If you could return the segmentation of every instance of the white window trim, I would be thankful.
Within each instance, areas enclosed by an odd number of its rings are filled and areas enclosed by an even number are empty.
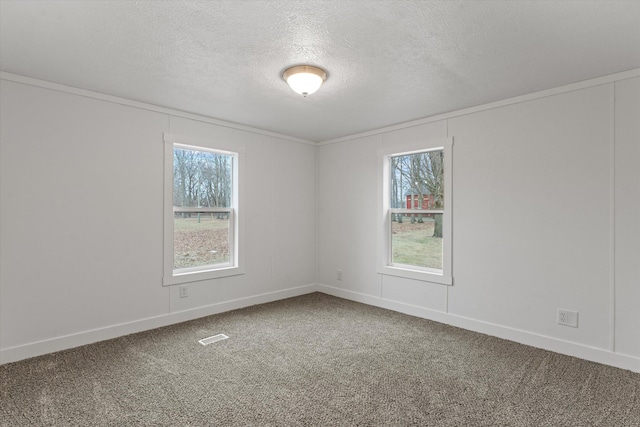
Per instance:
[[[378,202],[378,255],[377,270],[378,274],[401,277],[446,285],[453,285],[452,265],[452,156],[453,138],[443,138],[420,141],[413,141],[402,144],[395,144],[391,147],[382,148],[379,152],[378,161],[380,169],[378,176],[379,197]],[[442,149],[444,153],[444,190],[443,237],[443,271],[414,266],[391,263],[391,254],[390,187],[390,157],[435,150]],[[431,210],[414,210],[410,213],[429,213]],[[403,211],[407,209],[393,209],[393,211]]]
[[[245,273],[244,262],[243,228],[244,216],[242,210],[244,193],[243,189],[244,181],[243,177],[244,147],[222,142],[215,142],[185,137],[172,134],[164,133],[164,212],[163,286],[168,286],[198,281],[214,279],[238,275]],[[182,209],[193,209],[198,212],[221,211],[230,212],[230,225],[233,231],[233,239],[230,239],[230,262],[214,266],[210,269],[183,269],[178,273],[174,274],[173,233],[173,215],[174,210],[173,201],[173,148],[175,144],[196,150],[217,152],[233,156],[233,181],[232,206],[228,208],[178,208]]]

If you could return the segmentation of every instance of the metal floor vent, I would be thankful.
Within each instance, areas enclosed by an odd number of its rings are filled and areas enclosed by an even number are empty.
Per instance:
[[[203,345],[207,345],[223,340],[228,339],[229,337],[223,334],[219,334],[199,340],[198,342]]]

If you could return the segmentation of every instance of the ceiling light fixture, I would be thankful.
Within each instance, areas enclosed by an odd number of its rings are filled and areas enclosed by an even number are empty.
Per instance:
[[[304,96],[305,97],[317,91],[325,80],[326,80],[327,76],[325,71],[317,67],[308,65],[299,65],[286,69],[283,73],[282,77],[295,92]]]

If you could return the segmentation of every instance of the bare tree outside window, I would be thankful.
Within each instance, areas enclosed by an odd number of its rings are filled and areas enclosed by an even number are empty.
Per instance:
[[[173,167],[174,185],[173,195],[174,199],[174,206],[179,207],[230,207],[232,188],[231,184],[232,174],[232,157],[225,154],[174,147],[174,163]]]
[[[390,191],[392,259],[393,263],[410,265],[438,269],[442,269],[442,248],[444,200],[444,150],[434,150],[390,157]]]

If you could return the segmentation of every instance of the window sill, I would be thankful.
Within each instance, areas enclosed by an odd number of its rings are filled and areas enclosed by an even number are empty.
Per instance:
[[[390,266],[385,266],[381,267],[378,267],[378,274],[387,275],[406,278],[416,280],[434,283],[451,286],[453,285],[453,280],[452,276],[448,276],[440,273],[435,273],[421,270],[417,270]]]
[[[185,272],[180,274],[170,275],[163,277],[163,286],[169,286],[200,281],[223,278],[233,276],[245,274],[244,268],[233,266],[231,267],[217,268],[212,270]]]

